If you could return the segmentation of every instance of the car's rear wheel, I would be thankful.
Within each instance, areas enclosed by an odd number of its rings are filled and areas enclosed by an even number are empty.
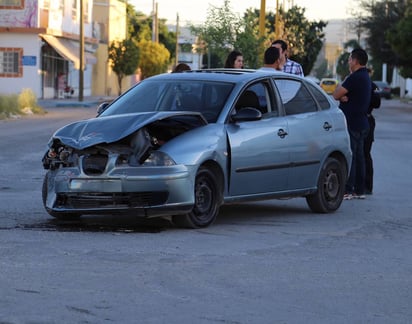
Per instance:
[[[214,222],[218,214],[221,200],[221,191],[218,186],[216,178],[213,172],[209,169],[205,167],[201,167],[196,176],[194,192],[195,198],[195,203],[191,212],[184,215],[174,215],[172,219],[174,224],[180,227],[191,228],[200,228],[209,226]]]
[[[313,194],[307,196],[306,199],[308,205],[313,212],[320,213],[328,213],[337,210],[341,205],[343,198],[347,176],[347,170],[345,164],[334,158],[328,158],[325,162],[319,175],[317,191]]]
[[[50,181],[52,181],[50,174],[50,170],[49,173],[48,171],[44,177],[44,178],[42,186],[42,197],[43,205],[48,214],[53,217],[63,220],[73,220],[78,219],[81,215],[82,214],[74,213],[61,213],[53,211],[49,208],[48,208],[46,204],[48,193],[49,180]]]

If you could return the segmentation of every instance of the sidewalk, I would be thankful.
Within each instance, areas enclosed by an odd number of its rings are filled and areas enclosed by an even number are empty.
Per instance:
[[[88,96],[83,98],[83,101],[79,101],[78,97],[73,96],[72,98],[58,99],[38,99],[37,103],[40,107],[45,108],[68,107],[88,107],[97,108],[99,104],[113,100],[117,97],[94,96]]]

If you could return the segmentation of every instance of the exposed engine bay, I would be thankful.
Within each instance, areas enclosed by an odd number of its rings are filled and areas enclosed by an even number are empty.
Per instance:
[[[58,136],[53,137],[49,145],[49,149],[43,157],[43,167],[48,170],[55,170],[62,167],[78,167],[80,157],[82,160],[82,168],[84,173],[91,176],[102,174],[105,170],[110,158],[116,156],[115,163],[115,167],[128,166],[138,166],[144,163],[149,156],[151,152],[156,150],[172,139],[192,129],[205,125],[207,122],[198,116],[184,115],[179,115],[158,120],[141,128],[127,136],[111,143],[103,142],[81,149],[77,149],[65,144]]]

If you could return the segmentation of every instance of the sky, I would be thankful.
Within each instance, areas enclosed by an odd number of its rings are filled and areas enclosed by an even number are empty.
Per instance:
[[[206,20],[208,8],[212,5],[219,7],[223,6],[223,0],[132,0],[127,1],[134,6],[136,10],[148,15],[152,12],[153,3],[157,3],[158,13],[158,17],[166,19],[168,24],[175,24],[177,19],[177,15],[179,15],[179,25],[192,24],[199,24]],[[333,0],[279,0],[280,5],[285,3],[286,8],[292,3],[297,6],[305,8],[305,16],[310,20],[328,20],[336,18],[349,18],[350,3],[354,0],[341,0],[337,1]],[[242,15],[248,8],[255,8],[260,9],[261,0],[231,0],[230,5],[233,11]],[[276,0],[266,0],[266,11],[275,11],[276,4]]]

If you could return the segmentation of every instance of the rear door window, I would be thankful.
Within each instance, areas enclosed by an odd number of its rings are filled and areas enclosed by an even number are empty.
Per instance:
[[[314,112],[318,110],[317,104],[307,89],[304,85],[300,80],[284,79],[275,79],[274,81],[277,88],[279,92],[281,100],[283,104],[286,115],[292,115],[306,113],[310,112]]]

